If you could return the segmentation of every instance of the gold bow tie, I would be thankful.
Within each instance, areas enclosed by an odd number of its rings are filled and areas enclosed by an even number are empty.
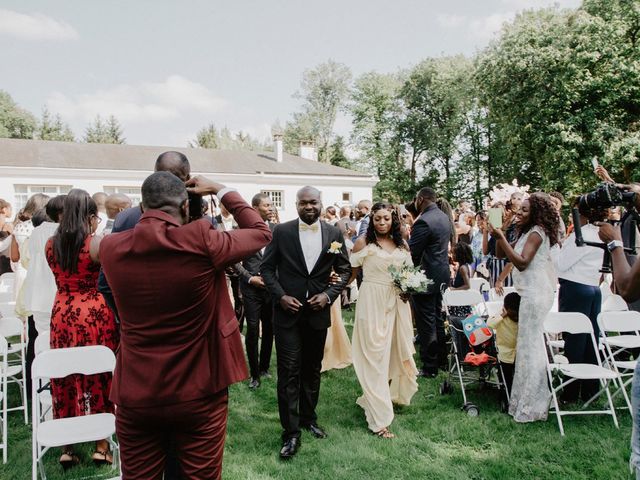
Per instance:
[[[317,223],[311,224],[313,225],[308,225],[304,223],[300,223],[299,226],[299,231],[308,231],[317,232],[319,228],[319,224]]]

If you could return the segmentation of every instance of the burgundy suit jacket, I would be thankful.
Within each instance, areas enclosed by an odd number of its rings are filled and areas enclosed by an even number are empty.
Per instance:
[[[237,192],[231,191],[224,195],[222,201],[235,218],[240,228],[230,232],[217,231],[207,220],[199,220],[182,226],[171,216],[159,210],[147,210],[133,230],[107,235],[101,242],[99,253],[103,269],[114,296],[121,322],[121,337],[110,397],[115,404],[131,407],[159,406],[199,399],[215,394],[233,383],[246,379],[248,375],[237,320],[229,298],[224,268],[258,251],[271,241],[271,232],[258,213],[247,204]]]

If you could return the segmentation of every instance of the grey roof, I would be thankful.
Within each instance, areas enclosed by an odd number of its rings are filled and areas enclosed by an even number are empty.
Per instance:
[[[59,168],[152,171],[155,160],[160,153],[170,150],[182,152],[189,158],[192,171],[206,173],[256,174],[257,173],[360,177],[371,178],[370,174],[355,171],[306,159],[285,153],[282,162],[277,162],[273,152],[258,152],[227,150],[217,150],[152,146],[122,145],[45,141],[40,140],[0,139],[0,166]]]

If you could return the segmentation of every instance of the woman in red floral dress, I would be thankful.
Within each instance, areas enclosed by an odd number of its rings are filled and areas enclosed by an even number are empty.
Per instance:
[[[48,242],[46,248],[47,259],[56,281],[57,291],[52,311],[51,326],[51,349],[93,345],[104,345],[115,351],[118,343],[118,330],[113,313],[107,306],[102,296],[96,289],[100,265],[92,260],[90,253],[90,244],[99,221],[96,204],[85,190],[72,189],[64,201],[64,211],[57,232]],[[54,418],[64,418],[99,413],[114,413],[114,407],[109,398],[112,377],[110,373],[93,375],[73,375],[51,381]],[[98,441],[92,458],[97,463],[112,463],[112,457],[106,440]],[[65,446],[60,461],[65,469],[80,462],[70,446]]]

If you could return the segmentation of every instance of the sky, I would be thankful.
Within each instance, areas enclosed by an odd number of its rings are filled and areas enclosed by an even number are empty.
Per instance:
[[[210,123],[243,131],[262,139],[269,137],[271,125],[278,120],[282,126],[301,105],[293,96],[298,89],[304,71],[330,59],[346,64],[356,77],[368,71],[392,72],[415,65],[425,58],[462,53],[469,56],[481,50],[518,11],[555,5],[560,8],[577,8],[581,0],[280,0],[158,0],[115,1],[67,0],[45,1],[3,0],[0,4],[0,89],[7,91],[17,103],[39,117],[44,106],[67,122],[79,139],[96,114],[117,116],[129,144],[185,147],[200,128]],[[335,125],[336,133],[348,136],[351,122],[341,114]]]

